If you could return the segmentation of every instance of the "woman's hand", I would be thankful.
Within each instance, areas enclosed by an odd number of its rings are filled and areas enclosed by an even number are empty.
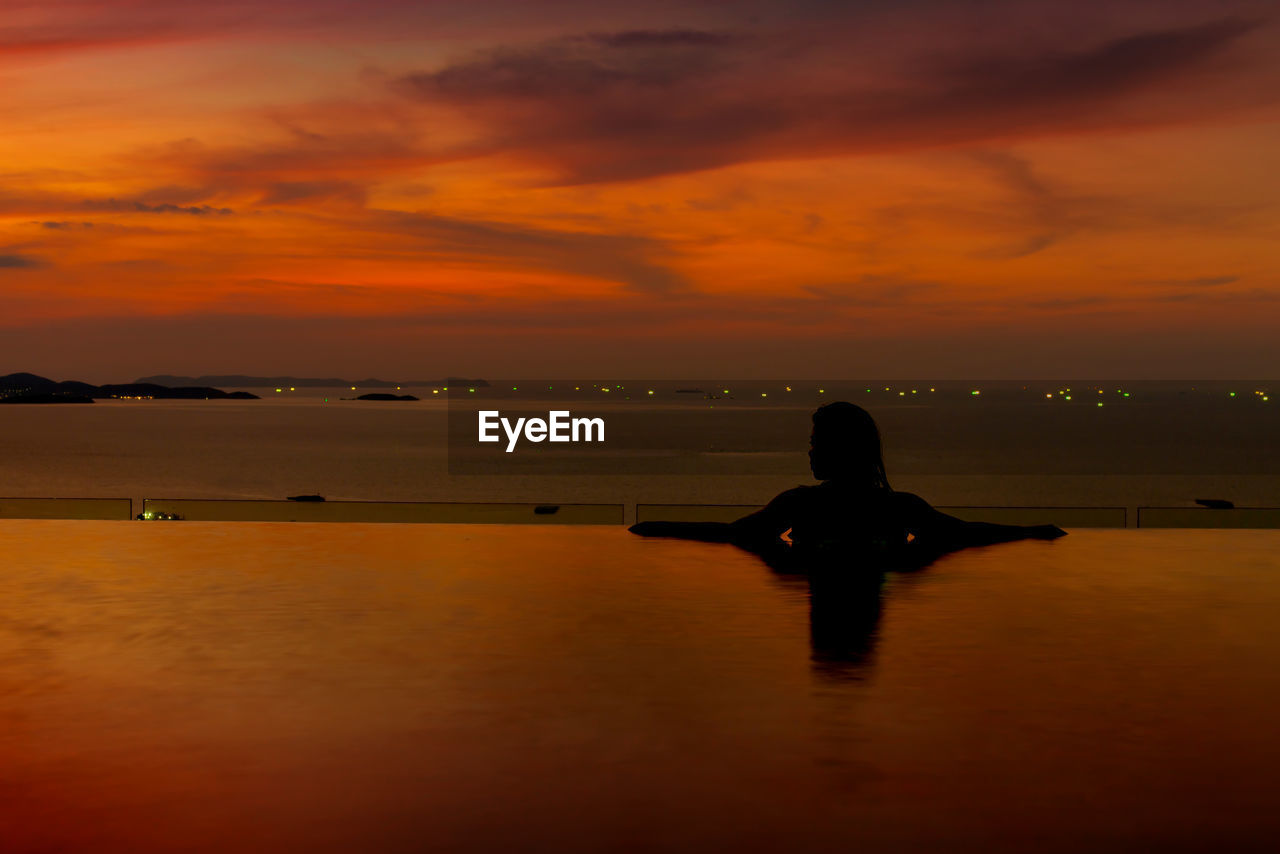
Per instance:
[[[1049,540],[1057,539],[1068,534],[1064,530],[1054,525],[1039,525],[1037,526],[1029,526],[1027,530],[1030,538]]]

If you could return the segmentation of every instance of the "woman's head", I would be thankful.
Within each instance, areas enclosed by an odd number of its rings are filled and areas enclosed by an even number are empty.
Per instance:
[[[851,403],[840,401],[821,406],[812,414],[813,428],[809,455],[812,472],[818,480],[837,480],[864,484],[868,486],[889,489],[883,462],[880,435],[873,418],[864,409]]]

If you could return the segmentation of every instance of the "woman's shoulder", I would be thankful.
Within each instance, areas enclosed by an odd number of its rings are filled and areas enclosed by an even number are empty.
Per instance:
[[[769,506],[777,508],[784,507],[792,507],[805,504],[819,497],[820,484],[815,485],[799,485],[778,494],[769,502]]]
[[[899,514],[910,515],[934,511],[933,507],[924,499],[913,493],[890,490],[888,498],[890,504]]]

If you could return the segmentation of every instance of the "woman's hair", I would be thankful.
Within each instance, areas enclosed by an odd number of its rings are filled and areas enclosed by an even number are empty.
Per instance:
[[[871,487],[890,490],[883,461],[880,435],[874,420],[866,410],[850,402],[838,401],[820,406],[812,415],[813,427],[811,457],[815,477],[824,480],[835,478],[861,480]]]

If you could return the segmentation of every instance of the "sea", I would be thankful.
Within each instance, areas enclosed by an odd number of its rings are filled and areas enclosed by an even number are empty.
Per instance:
[[[1280,824],[1276,786],[1280,572],[1280,531],[1086,530],[1052,542],[1026,541],[949,554],[925,571],[891,574],[880,593],[850,597],[771,570],[753,555],[724,545],[634,537],[618,526],[438,525],[0,520],[6,563],[0,578],[0,847],[8,854],[221,854],[225,852],[664,852],[1130,852],[1273,852]]]
[[[1197,498],[1222,498],[1243,506],[1280,506],[1280,381],[935,381],[921,380],[767,381],[721,379],[688,380],[490,379],[487,385],[456,386],[244,388],[260,400],[100,400],[91,405],[12,405],[0,407],[0,497],[56,497],[280,499],[305,492],[336,500],[761,504],[783,489],[812,481],[807,465],[809,418],[815,407],[837,400],[853,401],[872,413],[880,427],[891,485],[947,506],[1192,506]],[[469,456],[479,448],[469,430],[450,430],[451,423],[469,425],[478,407],[528,417],[556,410],[604,418],[612,444],[568,448],[526,443],[509,456],[496,446],[479,462]],[[359,400],[368,392],[412,395],[419,400]]]
[[[1280,750],[1273,719],[1280,696],[1280,532],[1272,530],[1080,530],[1056,541],[1021,541],[948,554],[923,571],[890,573],[878,590],[815,584],[726,545],[631,536],[622,526],[430,525],[0,519],[6,566],[0,579],[0,851],[117,854],[245,852],[736,851],[1273,851],[1280,824],[1274,781]],[[805,467],[810,414],[829,400],[857,400],[881,425],[890,483],[940,505],[1183,506],[1205,497],[1280,506],[1279,417],[1267,383],[492,381],[486,386],[381,388],[420,400],[357,400],[364,388],[253,389],[260,401],[108,400],[86,405],[0,405],[0,497],[276,498],[305,492],[353,500],[754,503],[811,478]],[[477,455],[464,426],[480,408],[526,417],[553,410],[604,418],[610,445]]]

